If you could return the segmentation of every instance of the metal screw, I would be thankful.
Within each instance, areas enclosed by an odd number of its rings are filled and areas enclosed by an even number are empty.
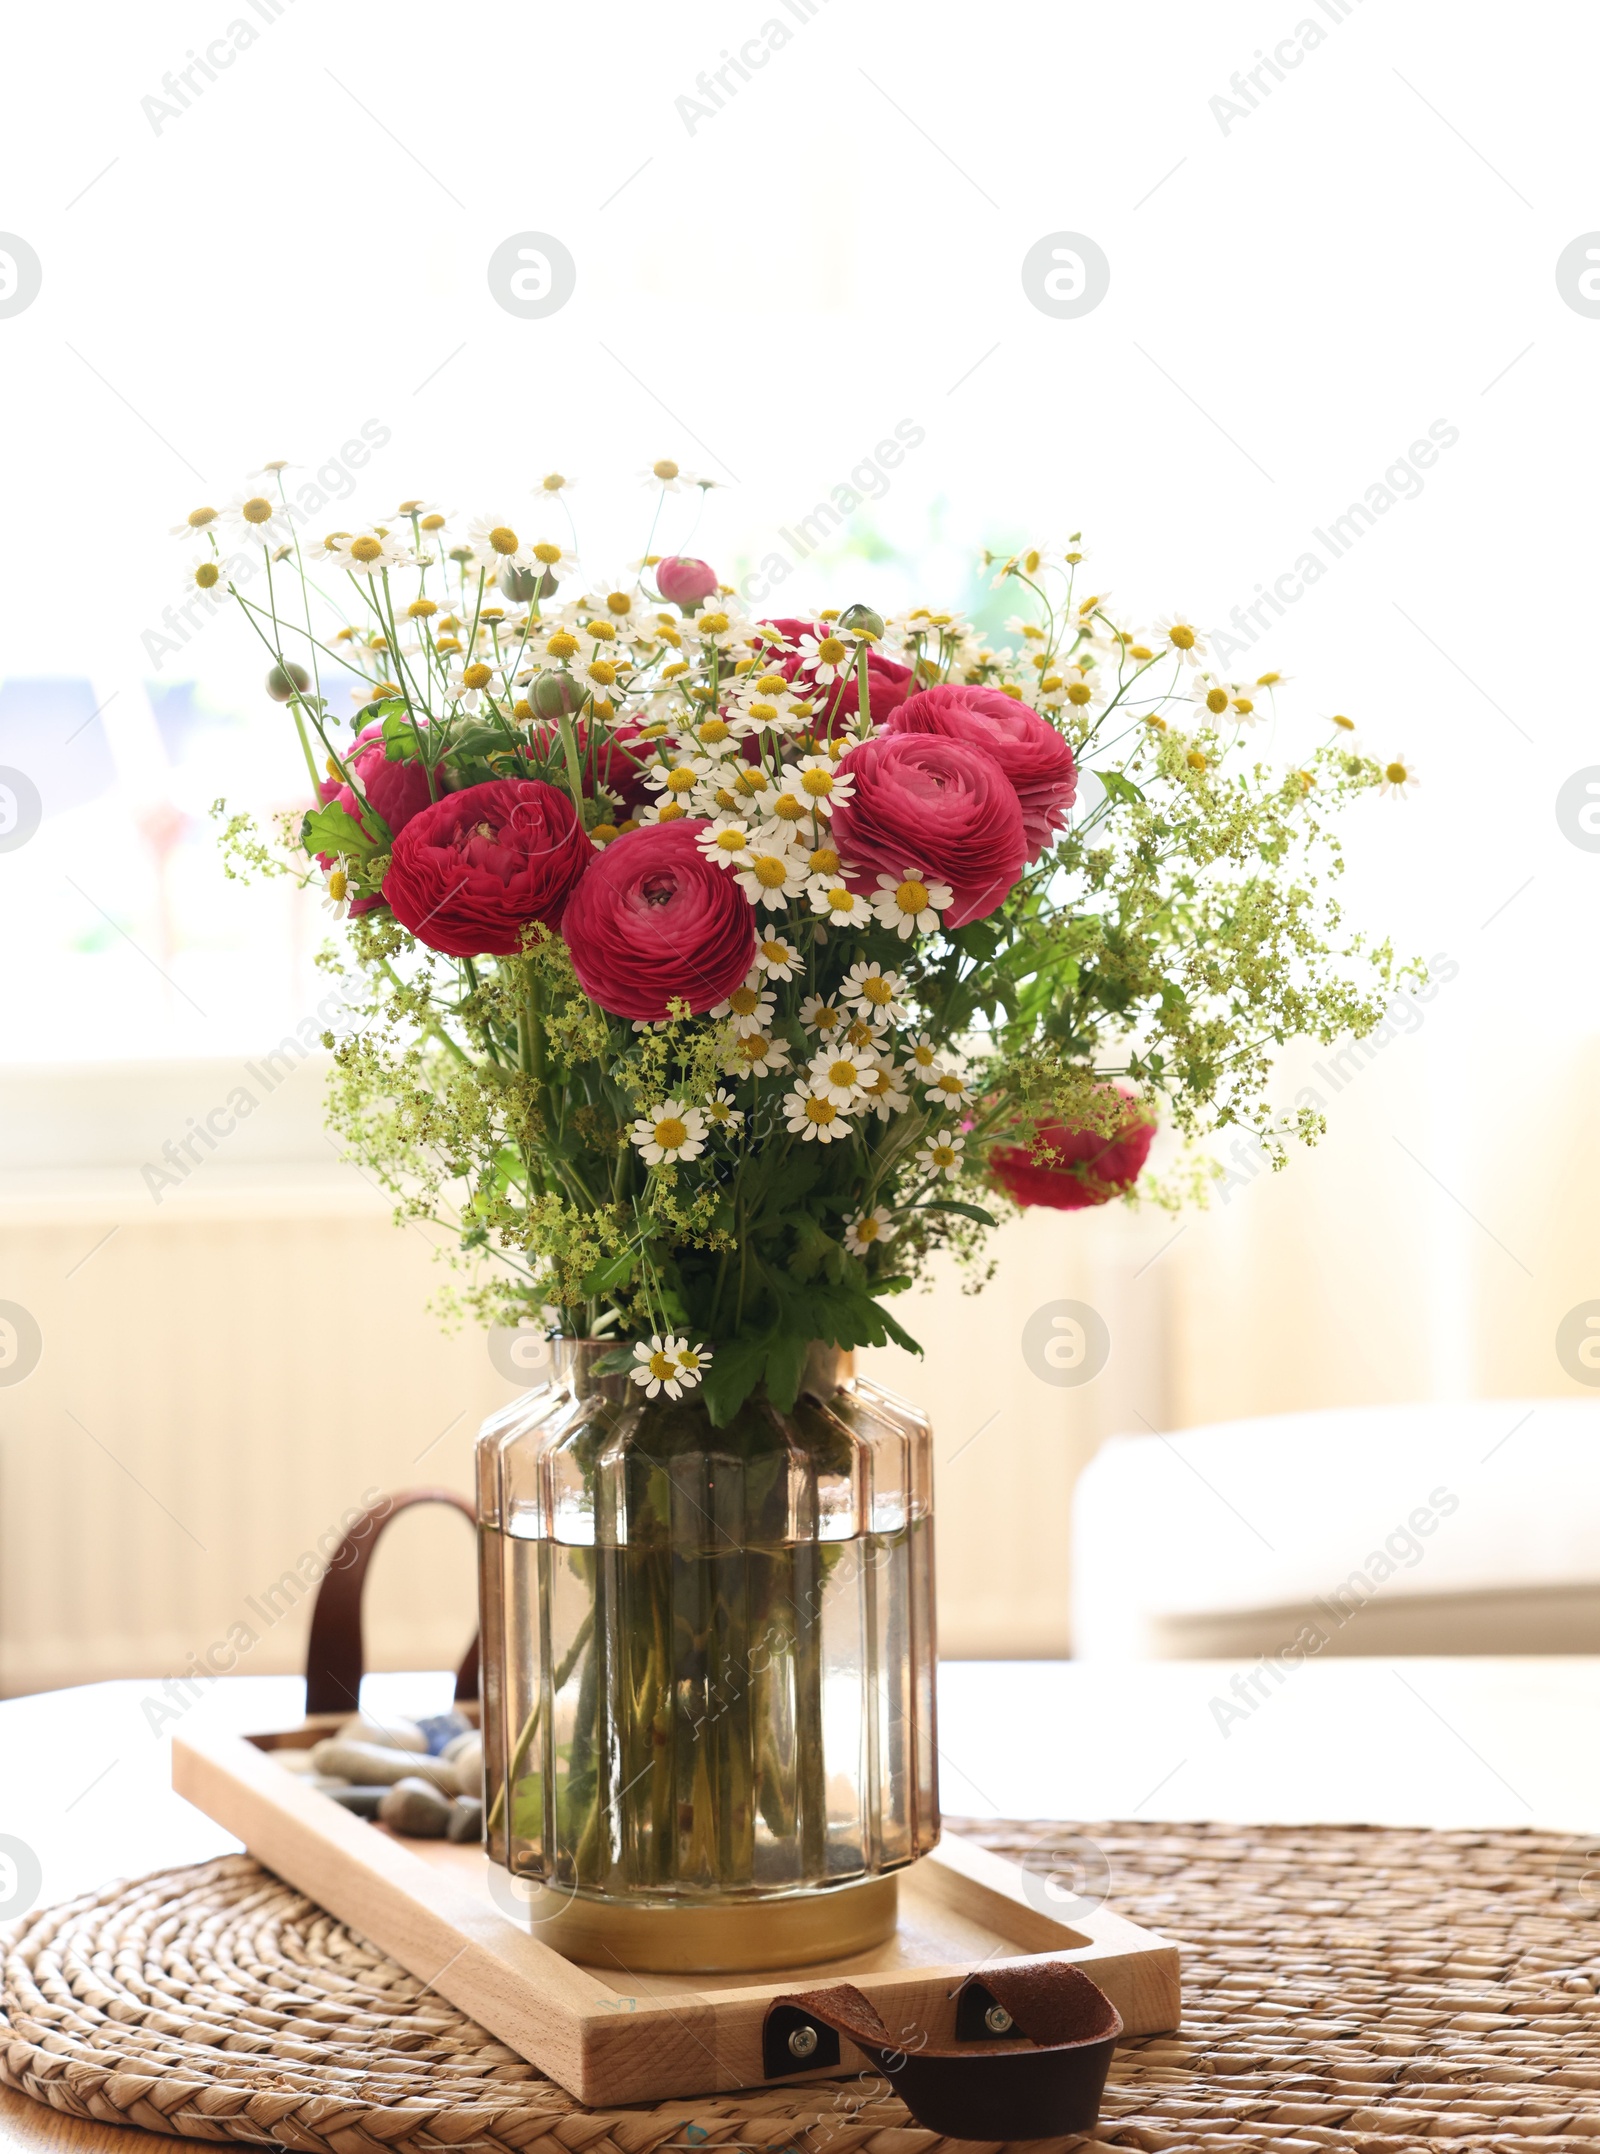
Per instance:
[[[789,2034],[787,2045],[789,2052],[798,2060],[807,2059],[817,2050],[819,2037],[814,2026],[802,2025]]]
[[[985,2025],[992,2034],[1001,2035],[1010,2031],[1014,2024],[1012,2017],[1000,2004],[993,2004],[985,2014]]]

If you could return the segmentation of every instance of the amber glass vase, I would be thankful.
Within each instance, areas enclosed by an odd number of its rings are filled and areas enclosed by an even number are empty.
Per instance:
[[[520,1880],[537,1880],[552,1941],[579,1955],[600,1945],[638,1966],[779,1966],[862,1948],[894,1925],[894,1875],[937,1841],[930,1435],[916,1411],[814,1349],[796,1405],[780,1412],[758,1393],[724,1429],[714,1429],[699,1394],[649,1400],[627,1376],[598,1373],[607,1346],[555,1341],[547,1378],[486,1423],[477,1450],[489,1855]]]

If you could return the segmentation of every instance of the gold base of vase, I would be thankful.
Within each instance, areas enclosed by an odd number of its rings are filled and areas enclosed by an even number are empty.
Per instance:
[[[574,1896],[554,1914],[534,1921],[534,1934],[569,1959],[593,1965],[611,1975],[619,1967],[657,1973],[744,1973],[785,1970],[854,1956],[886,1941],[897,1929],[898,1877],[892,1874],[841,1886],[771,1898],[668,1905]]]

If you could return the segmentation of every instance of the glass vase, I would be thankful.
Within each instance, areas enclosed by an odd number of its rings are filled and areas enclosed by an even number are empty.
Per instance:
[[[795,1407],[780,1412],[759,1393],[717,1430],[698,1391],[648,1399],[626,1374],[599,1373],[608,1345],[554,1340],[548,1378],[485,1423],[477,1448],[488,1852],[516,1878],[539,1881],[540,1934],[571,1956],[615,1956],[637,1968],[779,1967],[864,1949],[894,1928],[894,1875],[938,1840],[930,1429],[914,1408],[842,1369],[838,1354],[813,1348]]]

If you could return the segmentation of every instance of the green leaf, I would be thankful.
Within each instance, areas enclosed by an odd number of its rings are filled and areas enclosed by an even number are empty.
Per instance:
[[[1146,796],[1140,787],[1123,773],[1112,769],[1094,771],[1107,795],[1113,800],[1124,803],[1142,803]]]
[[[632,1276],[641,1258],[638,1248],[629,1248],[611,1257],[592,1269],[580,1283],[580,1291],[585,1298],[594,1298],[626,1282]]]
[[[766,1335],[740,1337],[716,1347],[703,1386],[708,1413],[714,1427],[725,1427],[760,1380],[768,1343]]]
[[[898,1208],[894,1215],[898,1217],[919,1211],[949,1212],[966,1217],[985,1227],[995,1228],[999,1223],[988,1211],[976,1205],[959,1201],[940,1199]]]
[[[371,857],[382,849],[387,840],[380,841],[339,802],[330,802],[306,813],[301,826],[301,840],[308,852],[345,855],[353,854],[363,859]]]
[[[766,1389],[773,1405],[781,1412],[789,1410],[797,1398],[810,1341],[805,1335],[781,1334],[768,1347],[765,1365]]]

